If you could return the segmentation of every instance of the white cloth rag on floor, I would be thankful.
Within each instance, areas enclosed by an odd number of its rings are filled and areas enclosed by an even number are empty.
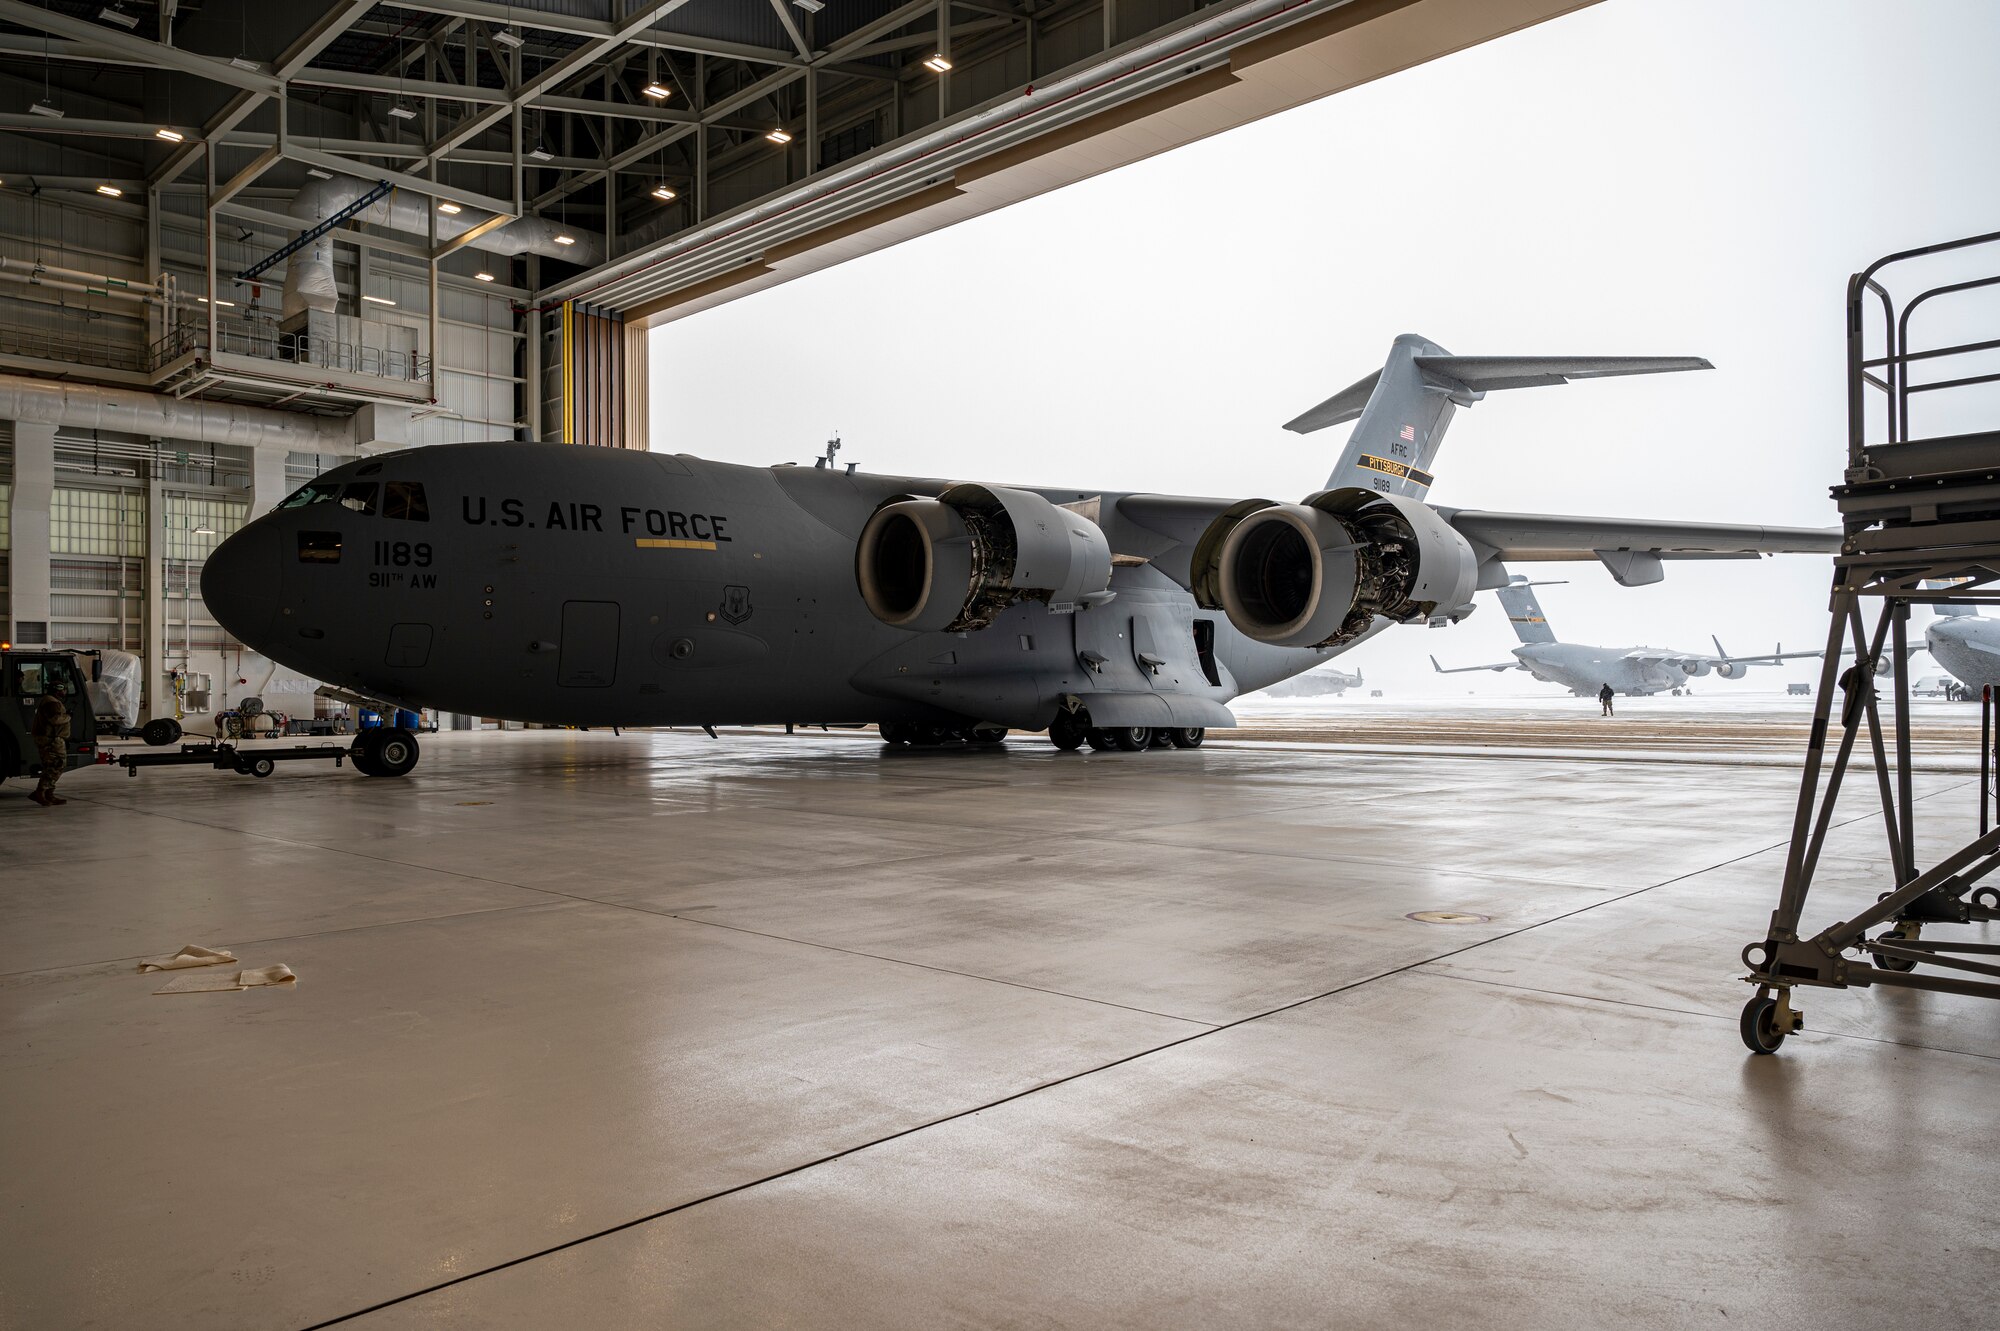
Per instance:
[[[297,981],[295,973],[285,964],[275,964],[266,967],[242,970],[237,977],[237,983],[244,987],[254,987],[289,983]]]
[[[175,976],[153,992],[157,995],[216,992],[237,992],[244,987],[238,980],[238,975],[226,972],[204,971],[192,971]]]
[[[214,965],[234,962],[238,959],[227,949],[218,950],[196,945],[186,945],[175,955],[142,959],[138,968],[141,973],[159,970],[171,970]]]

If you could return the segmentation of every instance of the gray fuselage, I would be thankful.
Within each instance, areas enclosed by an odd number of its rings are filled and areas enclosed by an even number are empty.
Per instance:
[[[1629,653],[1642,651],[1651,654],[1650,649],[1596,647],[1579,644],[1554,642],[1525,644],[1514,649],[1514,655],[1536,679],[1562,685],[1580,696],[1594,696],[1608,683],[1615,693],[1630,696],[1644,696],[1685,686],[1693,675],[1671,661],[1629,659]],[[1673,656],[1668,652],[1659,652],[1658,656]]]
[[[1931,656],[1955,678],[1975,691],[1987,686],[2000,687],[2000,620],[1968,614],[1938,617],[1925,628],[1925,645]]]
[[[1045,727],[1064,697],[1082,699],[1101,724],[1231,724],[1224,702],[1327,661],[1332,650],[1274,648],[1238,634],[1219,611],[1200,611],[1185,586],[1190,551],[1211,501],[1042,489],[1054,503],[1095,502],[1113,552],[1123,555],[1109,603],[1067,615],[1024,601],[972,633],[919,634],[884,625],[868,612],[855,585],[855,541],[876,505],[895,494],[937,494],[944,482],[793,467],[744,467],[682,456],[534,444],[435,445],[337,467],[229,539],[208,562],[202,585],[210,610],[243,643],[302,673],[366,696],[479,716],[582,725],[840,723],[969,718],[1025,728]]]

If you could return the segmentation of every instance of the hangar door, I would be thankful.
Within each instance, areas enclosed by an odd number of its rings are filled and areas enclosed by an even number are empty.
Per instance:
[[[614,681],[618,646],[620,609],[618,603],[595,601],[568,601],[563,608],[558,684],[565,687],[609,687]]]

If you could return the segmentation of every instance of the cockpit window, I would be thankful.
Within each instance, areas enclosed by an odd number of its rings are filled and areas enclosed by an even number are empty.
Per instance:
[[[344,487],[339,502],[343,507],[364,515],[373,515],[377,510],[376,498],[378,487],[374,482],[350,483]]]
[[[342,547],[342,535],[337,532],[303,531],[298,532],[297,557],[301,563],[339,563]]]
[[[383,515],[391,519],[418,521],[428,521],[428,509],[424,488],[420,483],[400,482],[388,482],[385,487]]]
[[[337,486],[313,482],[303,486],[279,505],[280,509],[294,509],[334,499],[339,491]]]

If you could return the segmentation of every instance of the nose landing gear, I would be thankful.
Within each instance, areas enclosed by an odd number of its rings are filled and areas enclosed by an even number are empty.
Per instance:
[[[413,732],[400,728],[371,728],[358,733],[350,752],[350,757],[357,770],[370,777],[402,777],[417,765],[419,754],[418,742]]]

